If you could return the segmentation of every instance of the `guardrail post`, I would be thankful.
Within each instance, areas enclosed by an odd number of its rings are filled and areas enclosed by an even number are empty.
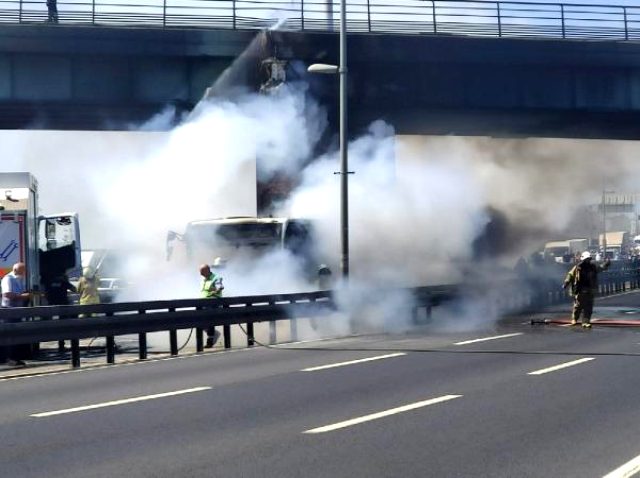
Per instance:
[[[371,15],[370,4],[370,0],[367,0],[367,11],[368,29],[369,33],[373,32],[372,31],[372,24]]]
[[[204,350],[204,333],[203,329],[198,327],[197,329],[196,327],[196,351],[199,352],[203,352]]]
[[[75,368],[79,368],[80,366],[80,352],[79,339],[71,339],[71,347],[72,367]]]
[[[147,359],[148,355],[147,338],[146,333],[138,333],[138,339],[139,359],[142,360]],[[146,314],[146,310],[138,310],[138,314],[142,315]]]
[[[116,363],[115,362],[115,343],[114,336],[108,336],[107,335],[106,340],[106,341],[107,363],[112,364]]]
[[[304,31],[304,0],[300,0],[301,14],[301,30]]]
[[[247,346],[250,347],[254,346],[255,342],[254,333],[254,324],[253,322],[249,322],[245,325],[247,325]]]
[[[19,17],[18,19],[20,24],[22,22],[23,4],[23,0],[20,0],[19,5]]]
[[[560,4],[561,12],[561,20],[562,34],[562,38],[565,39],[566,38],[565,23],[564,4]]]
[[[236,27],[236,0],[232,0],[232,22],[233,28],[235,31]]]
[[[166,27],[166,18],[167,8],[167,4],[166,0],[163,0],[163,19],[162,23],[163,27]]]
[[[291,319],[290,320],[290,341],[294,342],[298,341],[298,336],[297,319],[293,318]]]
[[[170,354],[173,356],[177,356],[178,354],[177,334],[177,330],[172,328],[169,332],[170,344]]]
[[[96,7],[95,0],[92,0],[92,24],[95,25],[96,9]]]
[[[501,12],[500,1],[496,2],[497,12],[498,32],[498,36],[500,37],[502,36],[501,25]]]
[[[146,333],[140,333],[138,337],[139,351],[139,359],[142,360],[147,359],[148,355],[147,342],[147,337]]]
[[[627,13],[627,9],[624,5],[623,8],[624,25],[625,35],[625,40],[629,40],[628,20]]]
[[[230,349],[231,347],[231,330],[230,325],[223,325],[223,332],[224,348],[226,349]]]
[[[276,327],[276,322],[274,321],[270,321],[269,324],[269,336],[270,344],[275,344],[277,340]]]

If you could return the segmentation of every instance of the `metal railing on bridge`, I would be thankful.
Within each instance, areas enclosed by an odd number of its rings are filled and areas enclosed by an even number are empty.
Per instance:
[[[640,7],[618,5],[541,2],[452,0],[348,0],[347,13],[348,32],[478,36],[517,38],[558,38],[567,39],[640,40]],[[339,30],[339,0],[299,0],[295,1],[269,0],[57,0],[56,13],[48,9],[46,0],[0,0],[0,23],[113,26],[118,27],[168,28],[247,29],[275,28],[280,30],[318,32]]]

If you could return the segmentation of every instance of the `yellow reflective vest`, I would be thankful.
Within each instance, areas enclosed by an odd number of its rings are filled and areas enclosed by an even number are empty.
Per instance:
[[[203,278],[201,289],[201,298],[218,298],[222,297],[222,290],[219,286],[221,278],[217,276],[212,272],[207,278]]]

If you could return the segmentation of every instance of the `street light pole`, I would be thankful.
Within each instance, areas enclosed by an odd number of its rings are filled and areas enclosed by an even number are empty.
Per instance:
[[[339,174],[341,179],[340,184],[340,209],[341,269],[343,280],[349,279],[349,234],[348,205],[348,177],[349,173],[348,167],[347,109],[347,21],[346,0],[341,0],[339,40],[339,65],[325,64],[312,64],[307,69],[309,73],[332,74],[339,74],[339,124],[340,170]]]
[[[606,252],[607,246],[606,235],[607,231],[606,224],[606,209],[605,194],[605,190],[603,187],[602,196],[602,205],[603,237],[602,244],[603,250],[603,259],[606,259]]]
[[[346,31],[346,0],[341,0],[340,35],[340,46],[339,50],[340,58],[339,72],[340,78],[340,87],[339,91],[340,103],[339,121],[340,125],[340,150],[341,168],[340,172],[341,184],[341,268],[343,279],[348,279],[349,273],[349,232],[348,209],[348,155],[347,132],[347,54]]]

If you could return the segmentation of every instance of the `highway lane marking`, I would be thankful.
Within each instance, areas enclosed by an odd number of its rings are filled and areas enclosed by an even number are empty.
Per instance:
[[[205,386],[171,392],[162,393],[136,397],[89,405],[72,408],[33,414],[29,416],[39,418],[72,413],[89,410],[114,406],[150,400],[174,396],[209,390],[213,387]]]
[[[469,340],[460,342],[454,343],[454,345],[464,345],[481,342],[500,339],[505,338],[515,337],[516,336],[523,335],[523,333],[511,333],[513,334],[508,334],[496,336],[482,338]]]
[[[306,368],[301,370],[303,372],[307,372],[316,371],[339,367],[368,362],[373,361],[381,360],[389,358],[397,357],[406,355],[406,353],[392,353],[394,354],[389,354],[378,356],[361,359],[358,359],[349,361],[318,366]]]
[[[603,478],[628,478],[634,476],[640,472],[640,456],[638,456],[616,469],[604,476]]]
[[[547,368],[538,370],[537,371],[529,372],[528,375],[540,375],[552,372],[583,363],[590,361],[595,360],[595,358],[591,358],[587,357],[589,358],[584,358],[568,362]]]
[[[323,433],[359,424],[370,421],[416,409],[462,397],[462,395],[445,395],[440,397],[430,399],[375,413],[340,422],[304,431],[305,434],[314,434]]]

